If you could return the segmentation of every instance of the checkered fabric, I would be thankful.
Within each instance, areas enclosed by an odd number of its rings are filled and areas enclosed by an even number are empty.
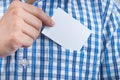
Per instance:
[[[39,36],[30,47],[26,48],[20,48],[14,53],[10,56],[2,58],[0,58],[0,80],[119,80],[120,78],[120,8],[115,0],[37,0],[33,5],[40,8],[51,17],[54,13],[54,10],[59,7],[69,14],[89,29],[92,30],[92,34],[91,34],[86,42],[81,49],[77,50],[73,50],[66,49],[56,43],[47,37],[45,35],[41,34]],[[0,16],[2,16],[11,2],[10,0],[0,0]],[[79,35],[78,38],[80,38]]]

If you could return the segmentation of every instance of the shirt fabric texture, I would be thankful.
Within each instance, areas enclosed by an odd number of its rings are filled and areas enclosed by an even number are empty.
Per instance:
[[[36,0],[33,5],[40,8],[51,17],[54,13],[54,10],[59,7],[69,14],[89,29],[92,30],[92,34],[89,37],[87,41],[79,51],[74,50],[74,51],[68,50],[70,49],[65,49],[53,41],[42,34],[39,35],[39,36],[30,47],[26,48],[20,48],[14,53],[10,56],[2,58],[0,58],[0,80],[119,80],[120,78],[120,8],[116,1],[114,0]],[[2,17],[11,2],[10,0],[0,0],[0,16]],[[79,35],[78,38],[80,38]]]

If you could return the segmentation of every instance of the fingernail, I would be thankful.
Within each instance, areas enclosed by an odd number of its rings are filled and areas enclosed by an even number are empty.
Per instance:
[[[52,26],[56,23],[52,20],[51,22]]]

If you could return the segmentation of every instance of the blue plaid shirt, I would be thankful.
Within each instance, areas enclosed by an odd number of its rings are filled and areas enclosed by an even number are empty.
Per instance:
[[[120,78],[120,9],[117,3],[117,1],[113,0],[38,0],[32,5],[36,6],[40,8],[46,13],[51,16],[53,15],[54,11],[58,7],[62,9],[66,12],[72,15],[72,16],[86,27],[90,29],[93,32],[89,37],[87,41],[79,51],[74,50],[74,51],[69,50],[62,47],[42,34],[39,35],[39,36],[30,47],[26,48],[19,48],[15,53],[10,56],[2,58],[0,58],[0,80],[119,80]],[[11,2],[10,0],[0,0],[0,16],[2,16]],[[80,38],[79,35],[78,38]]]

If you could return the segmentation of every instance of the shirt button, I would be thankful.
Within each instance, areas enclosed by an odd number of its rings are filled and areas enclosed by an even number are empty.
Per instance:
[[[29,65],[29,61],[26,59],[24,59],[20,61],[20,63],[23,67],[27,67]]]

